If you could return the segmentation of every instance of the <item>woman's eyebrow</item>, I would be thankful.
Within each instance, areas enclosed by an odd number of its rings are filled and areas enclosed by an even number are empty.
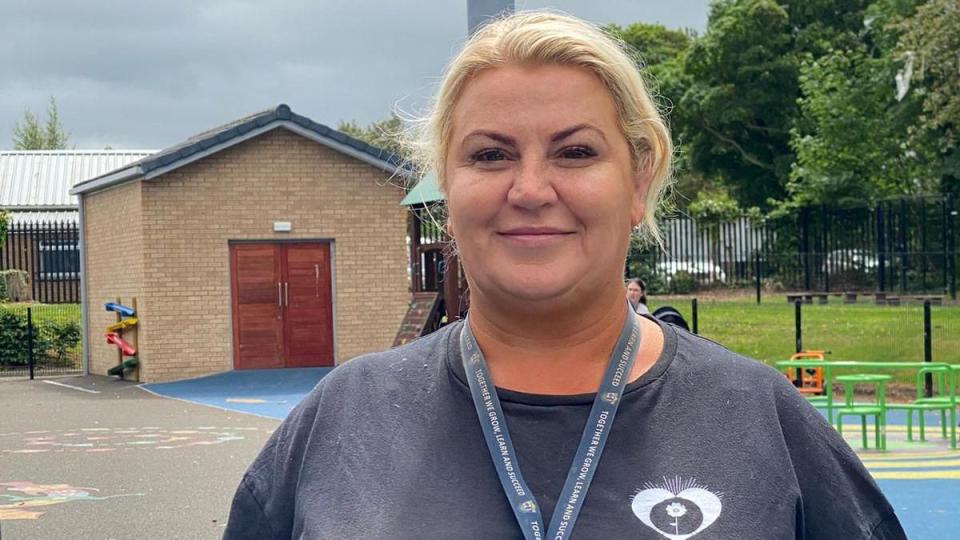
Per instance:
[[[510,146],[515,146],[516,140],[512,137],[498,132],[486,130],[474,130],[463,138],[463,143],[474,137],[485,137]]]
[[[554,143],[560,141],[582,130],[589,130],[595,132],[606,142],[606,138],[601,130],[587,123],[581,123],[557,132],[551,136],[550,142]]]

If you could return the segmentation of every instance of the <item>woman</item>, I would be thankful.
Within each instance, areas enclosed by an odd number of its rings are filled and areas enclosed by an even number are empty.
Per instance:
[[[627,293],[626,296],[629,303],[636,313],[642,315],[650,313],[648,308],[644,282],[638,278],[632,278],[628,280],[626,288]]]
[[[670,538],[904,538],[895,514],[853,452],[780,373],[714,344],[629,312],[621,282],[629,235],[636,226],[655,236],[654,211],[670,166],[670,138],[629,56],[600,30],[568,16],[525,12],[491,24],[476,34],[449,66],[425,132],[425,161],[436,171],[448,201],[450,234],[455,238],[472,295],[469,319],[394,350],[355,359],[331,372],[276,431],[237,489],[226,538]]]

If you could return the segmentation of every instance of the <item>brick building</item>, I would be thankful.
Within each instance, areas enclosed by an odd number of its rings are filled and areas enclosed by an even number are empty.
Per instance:
[[[283,105],[208,131],[115,171],[76,185],[71,192],[80,197],[85,365],[90,373],[103,374],[118,363],[117,349],[104,341],[105,328],[116,321],[116,315],[103,309],[104,302],[136,303],[140,322],[131,338],[137,342],[139,366],[132,375],[141,381],[152,382],[192,377],[232,369],[334,365],[363,353],[389,348],[410,302],[406,239],[408,214],[401,204],[405,171],[397,157],[296,114]]]

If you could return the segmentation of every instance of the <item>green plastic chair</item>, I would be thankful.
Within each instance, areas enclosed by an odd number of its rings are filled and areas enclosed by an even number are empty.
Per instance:
[[[844,400],[843,404],[835,408],[836,428],[842,436],[843,416],[857,416],[861,417],[862,443],[864,449],[868,449],[868,434],[867,417],[873,417],[874,421],[875,443],[875,448],[879,450],[886,450],[886,414],[885,385],[892,377],[888,375],[871,374],[839,375],[834,379],[844,386]],[[855,384],[868,384],[874,386],[874,399],[868,403],[857,403],[853,401]]]
[[[888,405],[888,409],[903,410],[907,412],[907,440],[913,442],[913,413],[918,412],[919,440],[925,442],[925,412],[932,411],[940,413],[940,425],[943,438],[949,440],[951,448],[957,449],[957,413],[958,399],[957,395],[958,385],[957,379],[960,374],[960,370],[955,367],[935,366],[918,369],[916,380],[916,398],[909,403]],[[933,382],[933,393],[931,397],[925,397],[925,377],[928,373],[931,377]],[[949,421],[946,419],[949,413]]]

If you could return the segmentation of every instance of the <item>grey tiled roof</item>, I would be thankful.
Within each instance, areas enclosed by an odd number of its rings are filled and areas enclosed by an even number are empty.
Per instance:
[[[320,137],[350,148],[382,164],[385,169],[403,171],[404,163],[401,157],[389,151],[372,146],[363,141],[357,139],[291,111],[289,106],[282,104],[274,108],[264,110],[193,136],[180,143],[132,163],[123,168],[87,181],[76,186],[82,193],[84,186],[105,177],[116,175],[124,171],[135,171],[140,175],[145,175],[154,170],[174,165],[218,145],[223,145],[252,131],[276,122],[288,122],[310,131]]]

